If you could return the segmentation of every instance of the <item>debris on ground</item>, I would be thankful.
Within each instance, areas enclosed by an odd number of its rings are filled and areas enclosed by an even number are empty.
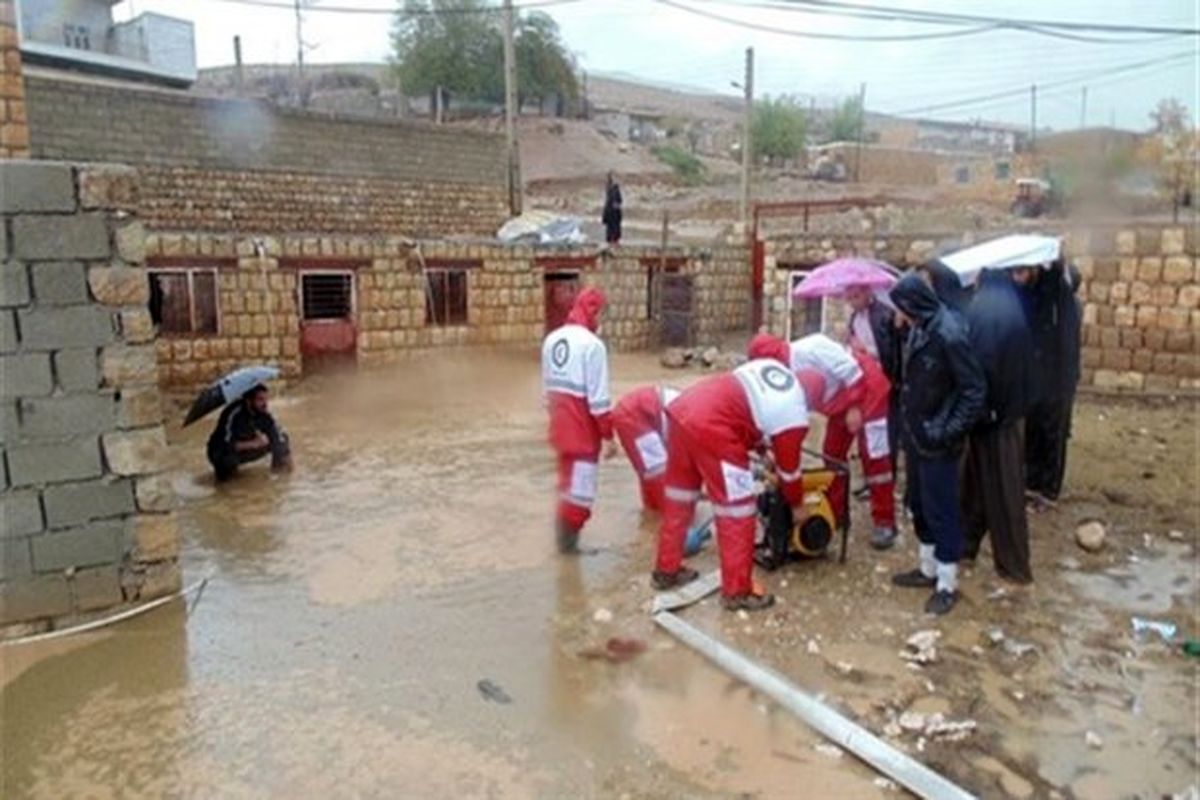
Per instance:
[[[843,757],[843,752],[841,748],[827,743],[816,743],[813,748],[816,752],[831,758],[839,759]]]
[[[1030,653],[1036,653],[1038,648],[1035,644],[1016,640],[1007,637],[1002,643],[1002,647],[1005,653],[1015,658],[1019,659]]]
[[[975,720],[969,719],[955,721],[947,720],[942,713],[935,713],[928,718],[924,730],[925,736],[951,742],[963,740],[976,730],[978,724]]]
[[[808,654],[813,656],[820,655],[821,649],[818,643],[815,640],[811,639],[807,641],[806,650]]]
[[[665,349],[660,357],[660,364],[667,368],[676,369],[692,366],[701,366],[707,369],[727,370],[735,368],[747,360],[743,353],[732,351],[724,351],[714,346],[707,347],[683,348],[674,347]]]
[[[1096,732],[1089,730],[1085,734],[1085,741],[1088,747],[1096,750],[1103,748],[1104,744],[1103,739]]]
[[[611,611],[605,608],[599,608],[593,615],[593,619],[595,622],[604,624],[613,621],[613,615]]]
[[[1057,565],[1060,569],[1072,571],[1079,570],[1082,566],[1080,561],[1073,557],[1064,557],[1057,562]]]
[[[686,367],[690,359],[690,352],[682,348],[667,348],[662,354],[660,358],[660,364],[664,367],[674,369]]]
[[[905,650],[901,651],[900,656],[903,660],[919,665],[934,663],[938,655],[936,645],[942,634],[936,630],[923,630],[915,633],[906,640]]]
[[[489,679],[482,679],[477,684],[477,688],[485,700],[502,704],[510,704],[512,699],[503,688]]]
[[[1081,548],[1089,552],[1099,552],[1104,546],[1107,534],[1106,526],[1098,520],[1090,520],[1080,524],[1075,530],[1075,540]]]
[[[889,779],[882,777],[876,777],[873,782],[874,786],[885,791],[897,791],[897,784]]]
[[[1176,529],[1172,529],[1167,534],[1168,538],[1173,541],[1183,541],[1186,537],[1184,532]]]
[[[577,654],[582,658],[592,660],[604,660],[610,663],[623,663],[629,661],[646,651],[647,646],[644,641],[632,638],[613,637],[607,640],[603,648],[599,647],[586,648]]]
[[[1132,627],[1136,637],[1141,638],[1148,632],[1152,632],[1158,634],[1164,642],[1170,643],[1176,635],[1178,628],[1174,623],[1158,620],[1151,620],[1135,616],[1131,618]]]

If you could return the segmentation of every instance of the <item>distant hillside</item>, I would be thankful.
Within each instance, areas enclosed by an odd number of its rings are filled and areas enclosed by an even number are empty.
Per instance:
[[[665,116],[730,123],[738,123],[742,115],[742,101],[740,97],[692,91],[647,83],[640,83],[631,78],[588,75],[588,99],[595,108],[630,112],[652,116]]]

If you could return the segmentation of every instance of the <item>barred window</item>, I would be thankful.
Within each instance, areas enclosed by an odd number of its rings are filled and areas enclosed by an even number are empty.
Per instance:
[[[428,265],[425,271],[426,279],[426,326],[452,326],[468,324],[468,274],[469,270],[480,265],[476,262],[454,262],[444,265],[436,264]]]
[[[308,321],[315,320],[325,320],[348,319],[353,316],[353,275],[348,272],[303,272],[301,278],[303,319]]]

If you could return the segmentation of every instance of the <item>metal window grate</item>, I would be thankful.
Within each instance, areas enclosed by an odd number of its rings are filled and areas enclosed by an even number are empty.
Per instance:
[[[353,313],[353,276],[349,273],[319,273],[315,274],[301,274],[303,316],[305,320],[339,319],[350,319]]]
[[[468,321],[468,290],[467,271],[462,269],[430,269],[426,271],[427,283],[426,324],[436,326],[465,325]]]

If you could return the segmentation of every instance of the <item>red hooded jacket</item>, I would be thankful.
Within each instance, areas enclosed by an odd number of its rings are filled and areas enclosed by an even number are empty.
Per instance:
[[[606,347],[596,334],[600,314],[606,304],[604,294],[598,289],[589,287],[582,290],[576,297],[565,324],[548,334],[543,344],[542,355],[543,396],[549,411],[549,441],[560,454],[587,456],[599,453],[602,440],[612,438],[611,412],[612,408]]]

